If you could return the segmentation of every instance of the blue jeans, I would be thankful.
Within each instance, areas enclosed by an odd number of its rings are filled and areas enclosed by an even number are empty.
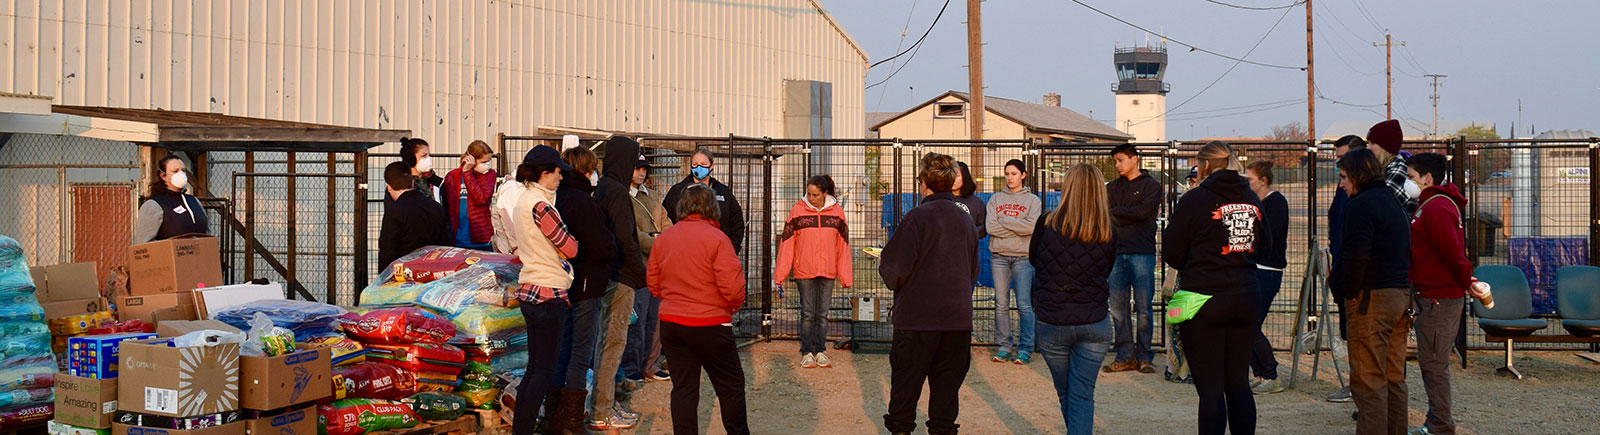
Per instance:
[[[634,380],[642,380],[644,375],[643,370],[647,367],[650,348],[654,340],[657,325],[655,321],[658,316],[660,300],[653,297],[647,288],[640,288],[635,291],[633,310],[638,319],[628,327],[628,338],[619,371],[619,380],[623,377]]]
[[[1051,374],[1069,434],[1091,434],[1094,421],[1094,397],[1097,378],[1102,363],[1111,346],[1113,336],[1111,321],[1108,317],[1094,323],[1081,325],[1057,325],[1041,322],[1037,324],[1039,341],[1038,348]]]
[[[601,301],[597,297],[573,303],[567,310],[566,324],[563,330],[560,353],[552,385],[571,391],[587,390],[587,373],[593,366],[595,351],[597,345],[600,322],[599,309]]]
[[[1109,303],[1111,316],[1115,329],[1114,349],[1117,361],[1151,362],[1154,357],[1151,349],[1153,322],[1151,303],[1154,291],[1155,254],[1117,254],[1108,282],[1110,298]],[[1138,317],[1136,320],[1130,315],[1129,302],[1131,298]],[[1135,320],[1137,324],[1137,337],[1135,342]]]
[[[828,317],[835,280],[821,277],[807,279],[795,279],[801,301],[800,350],[801,354],[810,353],[820,353],[825,351],[828,333],[829,321]]]
[[[998,350],[1004,352],[1030,353],[1034,350],[1035,334],[1035,318],[1031,297],[1032,284],[1035,272],[1027,256],[1008,256],[993,254],[991,259],[995,296],[995,331]],[[1013,288],[1019,317],[1019,337],[1013,337],[1010,330],[1010,298]]]
[[[1256,339],[1252,345],[1250,365],[1252,372],[1258,377],[1270,380],[1277,379],[1278,364],[1273,354],[1271,345],[1263,330],[1265,320],[1273,301],[1279,292],[1282,282],[1283,272],[1257,269],[1256,273],[1259,287],[1259,303],[1258,312],[1260,316],[1256,325]]]

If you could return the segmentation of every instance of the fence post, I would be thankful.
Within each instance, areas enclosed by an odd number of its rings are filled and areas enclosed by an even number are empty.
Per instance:
[[[1468,152],[1464,135],[1452,139],[1451,153],[1452,169],[1452,177],[1457,187],[1462,189],[1461,195],[1468,195],[1467,190],[1472,183],[1467,178],[1466,171],[1469,164]],[[1464,239],[1468,248],[1467,253],[1470,263],[1474,266],[1479,265],[1479,252],[1482,241],[1478,240],[1481,236],[1481,223],[1474,216],[1472,225],[1463,228],[1466,233]],[[1469,200],[1469,204],[1475,204],[1477,199],[1475,195]],[[1463,223],[1470,216],[1462,215]],[[1474,192],[1476,187],[1470,187]]]
[[[368,151],[363,150],[356,153],[353,161],[354,173],[357,177],[355,181],[354,204],[354,256],[352,304],[358,304],[360,292],[368,285],[368,256],[370,249],[368,242],[369,233],[368,186],[370,179],[368,175]],[[337,304],[337,301],[329,303]]]
[[[291,151],[286,153],[286,168],[289,175],[286,179],[286,198],[287,202],[286,225],[287,258],[285,282],[287,286],[286,290],[289,294],[289,299],[295,299],[293,288],[298,281],[297,266],[297,223],[296,219],[297,211],[297,186],[295,174],[297,167],[296,152]]]
[[[1600,137],[1590,137],[1588,150],[1589,162],[1590,219],[1589,226],[1590,231],[1589,256],[1591,266],[1600,265],[1600,259],[1597,259],[1597,253],[1600,253],[1600,248],[1596,247],[1596,242],[1600,240],[1600,211],[1593,205],[1600,201],[1600,180],[1594,173],[1595,168],[1600,165]]]
[[[762,300],[761,333],[762,337],[771,337],[772,300],[771,296],[773,283],[772,255],[773,230],[772,219],[772,163],[773,159],[772,148],[772,142],[770,138],[763,138],[763,191],[762,236],[762,256],[761,271],[763,292]]]
[[[337,233],[337,205],[336,178],[325,178],[325,184],[327,191],[327,206],[326,210],[327,220],[325,253],[327,289],[324,303],[337,304],[336,297],[337,267],[336,261]],[[335,153],[330,152],[326,154],[327,162],[327,169],[329,174],[337,174],[337,162]]]
[[[497,152],[500,157],[497,162],[498,170],[499,175],[505,175],[508,170],[508,166],[507,162],[508,158],[506,154],[506,137],[504,132],[499,132],[497,135]]]
[[[894,172],[893,189],[891,194],[892,202],[892,227],[897,228],[901,215],[901,184],[902,172],[901,159],[902,143],[897,136],[892,144],[894,160],[893,164]]]

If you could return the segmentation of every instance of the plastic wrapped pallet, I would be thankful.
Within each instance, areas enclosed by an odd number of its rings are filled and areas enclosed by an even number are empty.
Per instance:
[[[57,366],[51,347],[50,328],[43,320],[43,311],[34,293],[35,287],[21,246],[12,238],[0,235],[0,301],[5,302],[0,307],[0,433],[41,424],[53,413],[53,395],[54,376]]]

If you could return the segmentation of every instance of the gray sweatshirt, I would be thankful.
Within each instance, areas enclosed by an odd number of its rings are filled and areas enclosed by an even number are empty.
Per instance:
[[[1005,189],[992,195],[987,204],[986,230],[990,236],[989,248],[993,254],[1016,257],[1025,257],[1029,255],[1030,242],[1035,225],[1042,211],[1042,204],[1039,197],[1031,192],[1028,187],[1024,186],[1016,192]]]

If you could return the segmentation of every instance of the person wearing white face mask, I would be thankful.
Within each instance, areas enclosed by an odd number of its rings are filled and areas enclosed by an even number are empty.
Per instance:
[[[132,243],[137,244],[169,239],[184,234],[209,234],[209,223],[202,205],[196,197],[187,193],[188,181],[185,162],[176,155],[168,155],[158,160],[149,187],[149,199],[141,205],[136,220]]]
[[[467,148],[460,161],[460,167],[449,172],[444,179],[442,187],[444,194],[443,205],[450,220],[450,230],[453,246],[487,251],[492,249],[493,226],[491,222],[490,207],[498,175],[489,165],[493,157],[493,152],[487,144],[480,140],[474,140]]]
[[[405,138],[401,140],[402,145],[400,155],[401,161],[411,167],[411,174],[414,178],[414,189],[419,191],[430,200],[439,201],[439,196],[437,190],[441,188],[444,180],[435,174],[431,154],[431,146],[427,141],[417,138]]]

